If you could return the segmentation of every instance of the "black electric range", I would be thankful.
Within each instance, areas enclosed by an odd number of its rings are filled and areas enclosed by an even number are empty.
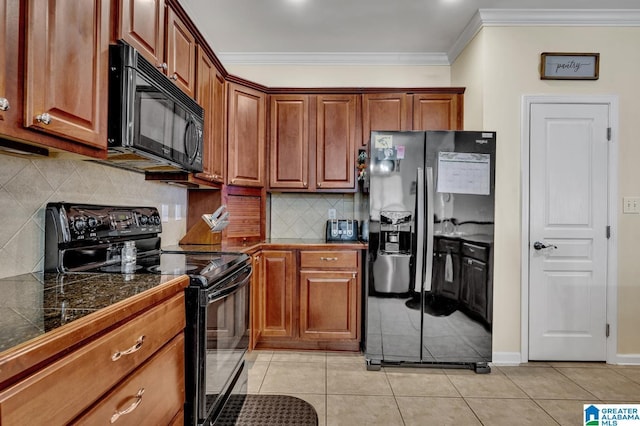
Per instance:
[[[156,207],[112,206],[61,202],[47,204],[45,226],[45,271],[69,274],[87,272],[122,274],[129,279],[148,274],[175,275],[190,275],[190,285],[186,288],[185,371],[185,425],[205,425],[213,423],[231,394],[246,394],[246,372],[244,368],[244,357],[249,345],[249,284],[252,271],[250,257],[243,253],[191,251],[176,247],[161,249],[160,234],[162,230],[160,216]],[[135,262],[125,264],[125,251],[135,246]]]

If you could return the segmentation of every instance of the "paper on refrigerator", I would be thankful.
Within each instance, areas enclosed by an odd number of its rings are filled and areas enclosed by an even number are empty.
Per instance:
[[[490,195],[490,154],[450,152],[440,152],[438,158],[437,192],[444,193],[454,193],[465,194],[486,195]]]

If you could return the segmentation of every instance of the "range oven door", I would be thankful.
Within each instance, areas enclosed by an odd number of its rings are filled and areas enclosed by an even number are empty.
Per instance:
[[[191,329],[195,331],[196,347],[187,347],[187,353],[192,349],[196,350],[196,357],[186,357],[193,360],[195,369],[187,367],[187,374],[194,374],[196,379],[194,400],[198,424],[216,418],[227,399],[243,367],[244,355],[248,349],[250,332],[249,331],[249,283],[252,271],[250,265],[246,265],[229,277],[216,284],[214,289],[200,289],[200,301],[196,318],[197,322]]]

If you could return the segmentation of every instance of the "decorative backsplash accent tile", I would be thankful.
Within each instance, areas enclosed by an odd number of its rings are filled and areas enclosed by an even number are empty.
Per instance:
[[[355,205],[354,194],[311,194],[289,193],[272,193],[271,197],[270,218],[270,238],[284,238],[324,239],[326,222],[328,218],[328,210],[332,208],[336,209],[336,217],[340,219],[350,219],[357,218],[354,211]]]
[[[0,154],[0,218],[4,224],[0,229],[0,278],[25,273],[42,270],[44,262],[44,210],[47,202],[59,201],[121,205],[150,205],[160,209],[162,204],[168,205],[169,221],[163,223],[162,246],[177,244],[186,231],[186,211],[187,193],[186,189],[161,183],[146,181],[143,174],[123,170],[88,161],[53,159],[30,159]],[[176,220],[176,205],[180,213],[180,220]]]

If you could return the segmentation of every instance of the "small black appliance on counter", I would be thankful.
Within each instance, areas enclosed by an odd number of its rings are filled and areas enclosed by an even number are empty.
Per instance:
[[[358,227],[358,221],[351,219],[329,219],[326,224],[326,242],[354,241],[358,241],[359,236]]]

